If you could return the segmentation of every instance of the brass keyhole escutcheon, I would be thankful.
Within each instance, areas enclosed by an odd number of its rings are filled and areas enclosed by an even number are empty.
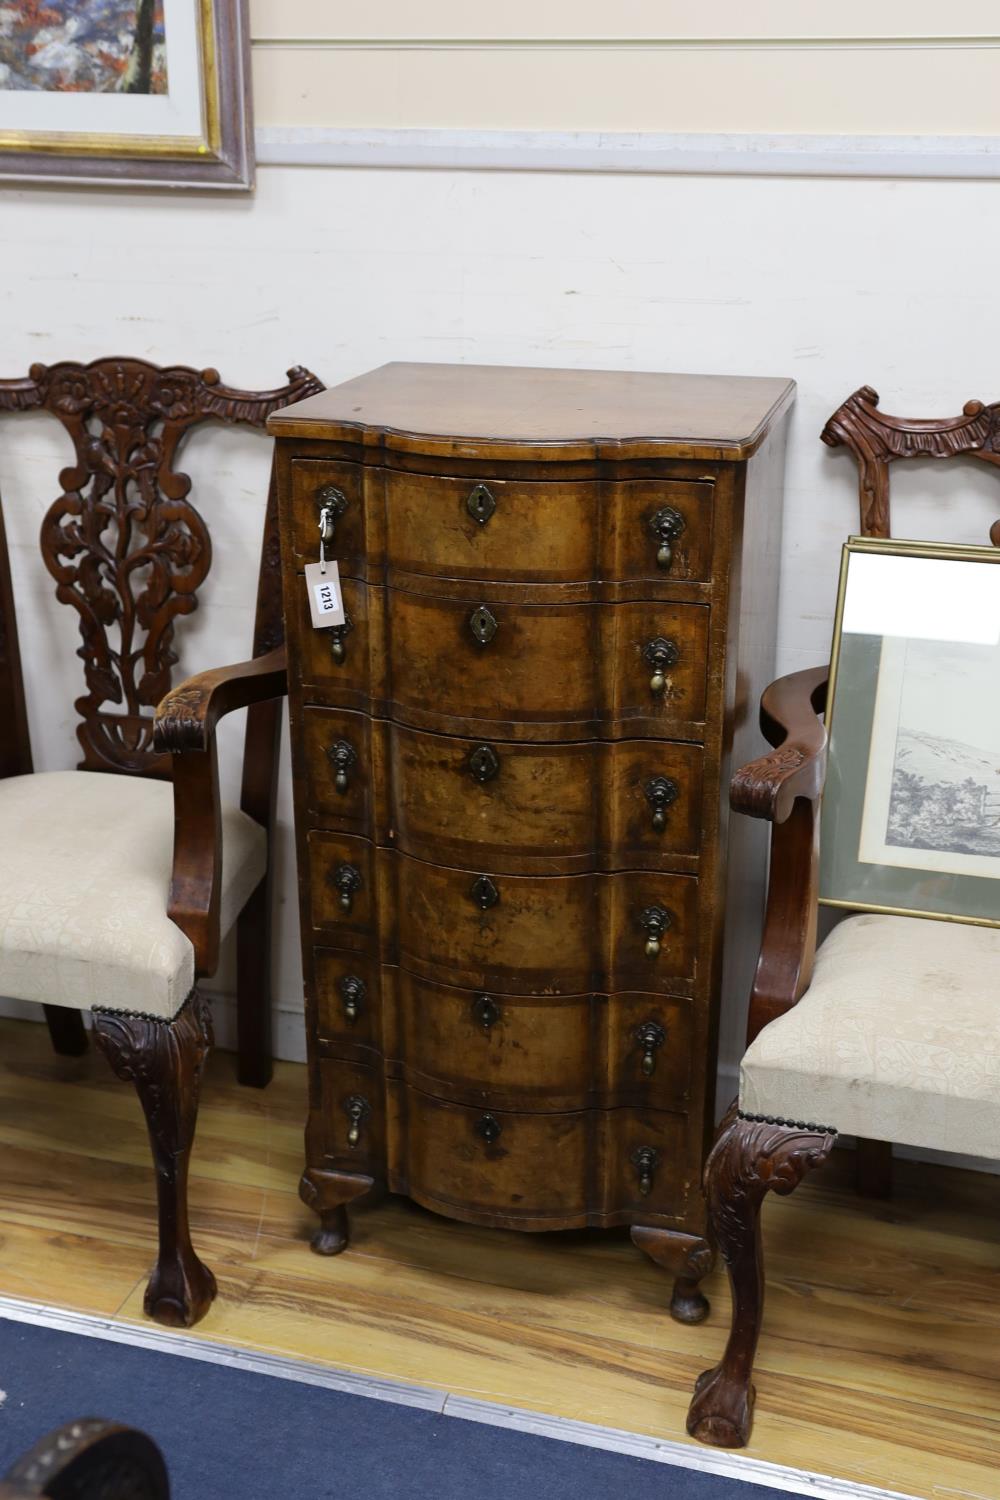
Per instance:
[[[332,882],[338,893],[340,907],[345,913],[350,914],[353,907],[354,896],[362,888],[362,881],[361,874],[357,867],[345,862],[337,865],[332,878]]]
[[[643,1146],[638,1148],[633,1152],[631,1160],[637,1171],[639,1193],[643,1196],[647,1196],[652,1189],[655,1171],[659,1163],[659,1152],[651,1146]]]
[[[470,890],[470,896],[476,906],[484,912],[496,906],[500,899],[500,893],[494,881],[488,875],[481,875],[473,883]]]
[[[472,1011],[474,1018],[484,1031],[488,1034],[492,1028],[501,1018],[501,1012],[497,1004],[489,994],[482,994],[473,1002]]]
[[[658,957],[661,951],[662,940],[672,924],[672,914],[660,905],[651,905],[640,912],[639,925],[646,935],[645,952],[649,958]]]
[[[500,768],[500,760],[496,751],[491,745],[484,743],[474,747],[468,758],[468,768],[470,773],[477,782],[484,784],[496,777]]]
[[[489,644],[494,638],[499,627],[497,619],[486,605],[481,605],[472,610],[468,618],[469,627],[476,642],[483,647]]]
[[[344,1107],[348,1120],[349,1125],[347,1137],[348,1145],[354,1148],[359,1142],[362,1122],[370,1114],[370,1107],[365,1099],[359,1095],[353,1095],[345,1100]]]
[[[343,663],[346,657],[346,650],[345,643],[346,637],[353,627],[353,620],[345,607],[345,618],[342,624],[329,627],[328,632],[330,637],[332,658],[339,665]]]
[[[466,507],[469,514],[480,526],[484,526],[490,519],[496,510],[496,499],[487,485],[481,483],[475,485],[467,498]]]
[[[352,1025],[357,1019],[366,998],[366,986],[363,980],[353,974],[341,978],[338,983],[343,1003],[345,1018]]]
[[[654,831],[658,833],[665,831],[667,821],[666,814],[667,810],[676,800],[679,794],[679,788],[676,782],[665,776],[655,776],[645,783],[644,794],[652,812],[652,826]]]
[[[665,570],[669,569],[673,560],[673,544],[685,529],[685,521],[681,513],[671,506],[663,506],[649,519],[649,526],[658,544],[656,559],[658,568]]]
[[[643,655],[646,661],[653,669],[649,684],[651,692],[657,695],[664,693],[666,685],[666,672],[679,661],[679,650],[675,641],[667,638],[657,637],[647,643],[643,650]]]
[[[487,1145],[493,1145],[502,1133],[502,1127],[499,1121],[491,1114],[487,1113],[482,1116],[475,1126],[476,1133],[484,1140]]]
[[[637,1029],[635,1035],[641,1050],[641,1070],[644,1076],[653,1076],[656,1064],[656,1054],[666,1041],[666,1032],[663,1026],[653,1020],[646,1020]]]
[[[339,740],[328,746],[327,755],[334,769],[335,775],[334,783],[336,791],[341,795],[346,794],[349,788],[349,773],[356,763],[357,757],[353,747],[345,740]]]

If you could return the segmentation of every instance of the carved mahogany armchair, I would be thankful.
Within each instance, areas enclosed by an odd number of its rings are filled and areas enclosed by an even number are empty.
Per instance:
[[[759,1215],[767,1193],[791,1194],[808,1172],[826,1162],[839,1132],[856,1136],[868,1185],[887,1191],[892,1141],[977,1156],[1000,1155],[1000,1075],[983,1084],[981,1050],[996,1027],[996,976],[1000,959],[1000,930],[876,912],[849,915],[817,949],[820,812],[828,754],[824,723],[829,669],[824,665],[777,680],[763,695],[759,723],[772,751],[735,773],[731,787],[732,809],[772,824],[769,884],[761,948],[750,1000],[746,1051],[741,1066],[739,1097],[722,1123],[704,1173],[711,1231],[727,1265],[733,1300],[731,1328],[723,1359],[697,1381],[687,1421],[689,1434],[717,1447],[742,1447],[749,1438],[754,1397],[752,1374],[762,1318],[764,1291]],[[890,537],[889,463],[908,456],[946,458],[965,453],[992,464],[1000,464],[1000,407],[970,401],[961,417],[944,422],[900,419],[879,413],[877,393],[864,386],[831,417],[821,436],[831,446],[845,445],[856,455],[860,474],[861,531],[867,536]],[[964,1019],[948,1030],[942,1026],[941,984],[945,975],[953,1009],[961,993]],[[990,539],[1000,545],[1000,522],[995,522]]]
[[[46,410],[62,421],[76,456],[60,476],[62,491],[43,518],[40,547],[59,600],[78,611],[86,694],[75,701],[82,758],[76,771],[33,773],[7,549],[0,522],[0,995],[42,1004],[57,1051],[75,1055],[87,1047],[81,1011],[92,1010],[95,1038],[120,1078],[134,1081],[146,1118],[156,1171],[160,1248],[145,1297],[146,1312],[163,1323],[189,1326],[203,1315],[215,1294],[215,1280],[193,1251],[188,1224],[187,1175],[204,1061],[211,1042],[210,1014],[196,983],[216,970],[222,937],[237,924],[239,1079],[262,1087],[270,1078],[269,850],[285,672],[274,473],[267,502],[251,661],[198,675],[170,692],[175,620],[192,612],[212,559],[208,529],[189,499],[190,479],[174,465],[188,431],[206,420],[263,428],[269,413],[322,389],[315,377],[296,367],[280,389],[252,393],[226,387],[214,370],[154,366],[138,359],[33,366],[28,379],[0,381],[0,411]],[[225,713],[248,707],[240,807],[220,801],[215,726]]]

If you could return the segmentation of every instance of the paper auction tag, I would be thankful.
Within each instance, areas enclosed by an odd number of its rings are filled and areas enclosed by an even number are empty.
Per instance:
[[[340,584],[338,564],[332,560],[325,563],[319,562],[307,564],[304,571],[313,628],[324,628],[345,624],[345,614]]]

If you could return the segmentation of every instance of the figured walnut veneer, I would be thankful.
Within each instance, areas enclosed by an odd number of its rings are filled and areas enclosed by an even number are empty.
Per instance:
[[[708,1310],[697,1284],[712,1262],[698,1182],[711,1131],[726,895],[726,766],[749,699],[771,666],[784,423],[793,388],[784,381],[392,364],[272,418],[277,439],[311,1095],[302,1196],[321,1217],[314,1248],[333,1255],[348,1245],[347,1203],[383,1186],[458,1220],[525,1230],[630,1224],[639,1247],[674,1275],[674,1316],[696,1322]],[[344,585],[345,625],[318,631],[310,624],[302,567],[317,558],[322,513]],[[753,857],[733,856],[734,873],[754,883]]]

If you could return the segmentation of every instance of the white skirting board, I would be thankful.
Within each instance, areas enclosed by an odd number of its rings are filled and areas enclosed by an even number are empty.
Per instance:
[[[989,179],[1000,177],[1000,136],[845,136],[670,134],[603,132],[494,131],[463,129],[402,129],[266,126],[256,130],[257,161],[261,165],[448,170],[476,170],[790,176]]]

